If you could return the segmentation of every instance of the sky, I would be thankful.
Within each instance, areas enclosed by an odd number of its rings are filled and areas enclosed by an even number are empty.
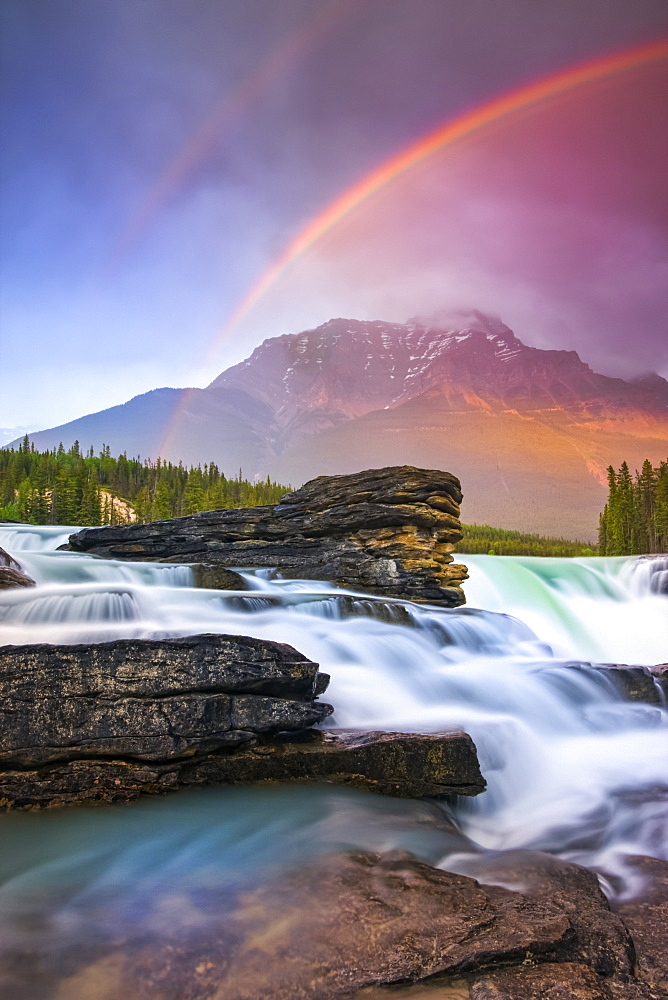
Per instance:
[[[433,130],[503,95],[553,74],[668,35],[666,0],[315,0],[4,0],[0,8],[0,370],[0,427],[50,427],[160,386],[206,385],[223,369],[247,356],[264,338],[314,327],[334,316],[397,321],[474,308],[499,315],[527,345],[577,351],[596,371],[626,377],[654,370],[668,377],[667,206],[668,131],[665,127],[668,59],[646,61],[519,109],[443,147],[367,197],[291,260],[286,250],[326,208],[388,160]]]

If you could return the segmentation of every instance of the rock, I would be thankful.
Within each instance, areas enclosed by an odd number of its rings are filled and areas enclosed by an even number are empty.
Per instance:
[[[317,477],[273,506],[205,512],[161,522],[84,529],[69,537],[68,549],[121,559],[174,561],[229,567],[276,567],[283,576],[324,580],[374,594],[453,607],[465,603],[460,583],[467,578],[466,567],[452,563],[454,544],[462,538],[458,509],[462,498],[459,481],[449,473],[398,466],[349,475]]]
[[[629,932],[620,917],[612,912],[595,873],[578,865],[564,861],[539,851],[523,850],[486,852],[468,857],[457,865],[458,870],[486,884],[503,885],[520,891],[531,898],[542,900],[549,899],[568,917],[574,932],[573,937],[561,948],[560,959],[589,966],[605,977],[629,977],[633,972],[634,950]]]
[[[615,688],[625,700],[642,702],[657,705],[665,705],[668,692],[668,665],[664,664],[649,666],[608,663],[590,663],[573,662],[564,665],[576,669],[588,671],[593,670],[612,681]]]
[[[631,701],[636,701],[659,705],[665,703],[665,697],[662,692],[659,678],[654,673],[654,668],[650,667],[620,664],[596,665],[596,669],[604,673],[613,680],[615,686],[624,699]]]
[[[8,589],[16,587],[30,587],[35,586],[35,581],[25,574],[20,571],[7,567],[0,566],[0,589]]]
[[[30,587],[36,585],[34,580],[22,571],[20,564],[3,549],[0,547],[0,589],[7,589],[15,587]]]
[[[605,909],[612,927],[623,926],[602,904],[595,877],[574,865],[539,872],[529,893],[477,881],[423,864],[407,853],[358,851],[330,854],[274,876],[264,884],[231,891],[196,889],[174,901],[159,897],[145,916],[143,933],[112,938],[86,966],[85,959],[56,996],[68,1000],[118,1000],[127,995],[159,1000],[332,1000],[348,998],[378,1000],[395,995],[378,987],[404,983],[395,994],[410,999],[414,992],[405,985],[414,982],[416,1000],[455,996],[472,1000],[614,1000],[651,1000],[653,994],[632,974],[627,953],[620,952],[606,975],[605,949],[591,947],[600,930],[586,926],[590,914]],[[186,923],[163,916],[179,912],[189,914]]]
[[[471,984],[469,996],[471,1000],[613,1000],[613,996],[604,980],[588,966],[575,963],[544,963],[524,968],[514,968],[488,975],[476,980]]]
[[[206,589],[237,590],[242,591],[249,590],[248,585],[241,575],[220,565],[205,563],[200,563],[192,566],[193,582],[195,587]]]
[[[553,866],[536,852],[513,852],[504,876],[521,875],[530,883],[530,892],[494,885],[431,867],[406,852],[347,851],[314,857],[299,867],[261,875],[259,881],[175,887],[165,878],[143,899],[142,925],[98,922],[90,939],[43,950],[38,963],[23,961],[8,951],[12,995],[27,996],[26,987],[44,977],[54,986],[53,1000],[123,1000],[124,996],[158,1000],[388,1000],[395,996],[414,1000],[603,1000],[665,1000],[665,992],[636,978],[624,948],[609,965],[604,955],[617,930],[601,934],[603,910],[613,929],[624,926],[602,903],[595,875],[556,860]],[[488,864],[503,863],[503,852],[496,852],[486,859]]]
[[[307,729],[331,714],[332,708],[315,700],[326,688],[329,678],[315,664],[288,645],[238,636],[203,635],[170,640],[122,640],[90,645],[3,647],[0,652],[0,806],[18,808],[88,801],[132,799],[143,793],[167,792],[180,786],[265,781],[329,781],[398,796],[477,794],[485,789],[473,742],[465,733],[418,735],[348,731],[318,732]]]
[[[298,734],[282,734],[231,755],[217,755],[183,767],[180,780],[183,784],[249,781],[333,782],[385,794],[406,797],[438,796],[455,794],[476,795],[485,790],[485,782],[480,772],[475,746],[468,735],[456,732],[430,735],[342,730],[321,731],[307,730]]]
[[[259,737],[227,752],[198,752],[194,757],[174,759],[167,762],[125,759],[107,760],[90,757],[49,764],[36,769],[7,769],[0,772],[0,806],[21,808],[91,801],[130,800],[141,794],[164,793],[184,786],[257,782],[330,782],[401,797],[441,796],[454,794],[475,795],[485,790],[485,782],[480,773],[475,746],[468,735],[460,733],[422,735],[394,733],[373,733],[341,730],[321,731],[307,729],[298,733]]]
[[[57,997],[79,1000],[93,995],[101,1000],[137,995],[149,1000],[332,1000],[349,997],[362,987],[416,980],[439,973],[455,974],[523,960],[528,956],[552,958],[573,934],[569,920],[549,899],[539,902],[502,888],[481,886],[474,880],[435,869],[399,851],[379,855],[363,851],[326,855],[279,876],[263,886],[242,889],[233,900],[221,889],[217,901],[203,889],[200,900],[195,893],[170,903],[172,911],[192,914],[188,924],[158,921],[163,933],[152,932],[159,912],[169,913],[169,899],[155,899],[153,911],[145,913],[145,933],[110,942],[88,966],[71,975]]]
[[[125,758],[136,785],[148,771],[146,763],[188,758],[237,746],[265,734],[304,729],[325,718],[333,709],[314,700],[318,666],[288,645],[245,637],[206,635],[166,640],[121,640],[89,645],[61,645],[8,646],[0,649],[0,764],[5,768],[3,797],[11,803],[19,798],[12,791],[20,786],[21,805],[42,801],[41,782],[66,780],[44,766],[62,762],[85,761],[101,765],[94,775],[102,792],[105,759],[120,758],[116,766],[123,768]],[[86,784],[84,765],[80,764],[69,771]],[[148,777],[148,784],[163,781],[158,769],[158,778]],[[117,775],[112,779],[117,788],[123,782]]]
[[[662,702],[664,705],[668,704],[668,662],[651,666],[647,668],[653,677],[662,694]]]
[[[636,897],[615,904],[614,908],[629,929],[634,941],[637,958],[637,976],[650,985],[662,991],[668,997],[668,938],[665,931],[668,926],[668,861],[647,857],[636,856],[626,859],[628,863],[645,882]]]

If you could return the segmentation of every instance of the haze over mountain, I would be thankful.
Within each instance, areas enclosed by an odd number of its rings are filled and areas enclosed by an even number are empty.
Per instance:
[[[597,374],[572,351],[544,350],[526,346],[497,318],[475,313],[396,323],[334,319],[314,329],[266,340],[247,360],[224,371],[206,389],[156,389],[120,405],[29,436],[39,450],[79,441],[82,448],[110,446],[112,452],[193,463],[214,461],[229,475],[241,467],[246,475],[267,475],[295,485],[316,475],[351,472],[371,467],[406,463],[451,471],[461,478],[465,495],[463,518],[468,521],[583,538],[594,538],[598,515],[606,499],[606,466],[628,460],[632,468],[648,458],[657,464],[668,452],[668,381],[655,374],[629,381]]]

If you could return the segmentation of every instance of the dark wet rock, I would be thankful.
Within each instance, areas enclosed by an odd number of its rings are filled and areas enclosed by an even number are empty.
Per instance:
[[[668,680],[667,665],[663,664],[650,666],[609,663],[588,663],[572,662],[564,665],[577,669],[588,671],[594,671],[612,682],[617,691],[625,700],[641,702],[657,705],[665,705],[668,689]]]
[[[636,856],[626,860],[644,882],[635,898],[615,904],[614,908],[631,932],[635,946],[637,958],[637,976],[656,989],[664,991],[663,995],[668,997],[668,861],[642,856]]]
[[[485,783],[480,773],[475,746],[468,735],[461,733],[431,734],[373,733],[341,730],[321,731],[309,730],[267,736],[245,731],[246,742],[237,748],[230,744],[209,753],[200,751],[194,756],[165,761],[81,759],[49,764],[36,769],[7,769],[0,772],[0,805],[19,808],[93,801],[130,800],[141,794],[163,793],[183,786],[269,782],[328,782],[401,797],[439,796],[456,794],[475,795],[485,790]]]
[[[472,856],[457,865],[458,869],[486,884],[499,884],[515,889],[534,899],[550,899],[568,918],[574,931],[573,937],[561,950],[560,959],[589,966],[605,977],[618,976],[626,977],[632,974],[635,955],[632,940],[626,927],[620,917],[612,912],[607,899],[601,890],[597,876],[590,870],[538,851],[515,850],[502,852],[486,852]]]
[[[625,700],[644,702],[658,705],[663,704],[664,700],[659,677],[655,675],[652,667],[617,664],[604,664],[595,668],[605,673],[611,679],[619,692]]]
[[[456,732],[430,735],[343,730],[321,731],[308,730],[298,734],[283,734],[228,756],[217,755],[183,767],[181,780],[183,784],[247,781],[333,782],[385,794],[406,797],[437,796],[454,794],[475,795],[485,790],[485,783],[480,771],[474,744],[468,735]]]
[[[648,668],[654,679],[661,691],[664,704],[668,704],[668,663],[663,663],[654,665]]]
[[[243,591],[248,590],[248,585],[241,574],[220,565],[204,563],[192,565],[193,583],[197,588]]]
[[[44,803],[42,781],[62,786],[63,801],[87,784],[84,763],[72,768],[69,761],[87,762],[100,794],[110,782],[103,778],[105,763],[112,759],[116,768],[130,768],[133,785],[171,782],[157,769],[154,779],[146,762],[157,764],[230,749],[262,736],[309,727],[331,714],[331,707],[314,700],[319,667],[288,645],[245,637],[208,635],[165,640],[117,640],[100,644],[12,646],[0,648],[0,758],[4,804]],[[123,787],[123,777],[114,775],[111,789]],[[65,770],[51,767],[68,761]]]
[[[30,587],[35,586],[35,581],[30,577],[24,573],[20,564],[2,548],[0,548],[0,589],[7,589],[15,587]]]
[[[286,577],[321,579],[370,593],[454,607],[465,603],[461,583],[467,576],[466,567],[453,564],[453,547],[462,537],[458,508],[462,498],[459,481],[449,473],[398,466],[341,476],[320,476],[284,497],[278,505],[235,510],[211,511],[159,522],[83,529],[70,537],[69,549],[120,559],[173,561],[229,567],[275,567]]]

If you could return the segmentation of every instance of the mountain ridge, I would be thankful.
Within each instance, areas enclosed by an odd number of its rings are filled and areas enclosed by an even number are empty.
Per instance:
[[[474,311],[454,323],[435,325],[415,320],[404,323],[336,318],[310,330],[266,339],[243,361],[225,370],[203,389],[156,389],[135,397],[126,403],[29,436],[38,449],[74,442],[99,449],[104,442],[116,451],[191,463],[214,461],[227,472],[242,467],[247,475],[266,475],[295,484],[319,474],[347,473],[382,465],[408,464],[453,470],[463,481],[466,495],[464,517],[505,527],[593,538],[598,514],[605,501],[605,470],[608,464],[659,462],[668,450],[668,382],[654,372],[628,381],[596,373],[575,351],[546,350],[525,345],[500,319]]]

